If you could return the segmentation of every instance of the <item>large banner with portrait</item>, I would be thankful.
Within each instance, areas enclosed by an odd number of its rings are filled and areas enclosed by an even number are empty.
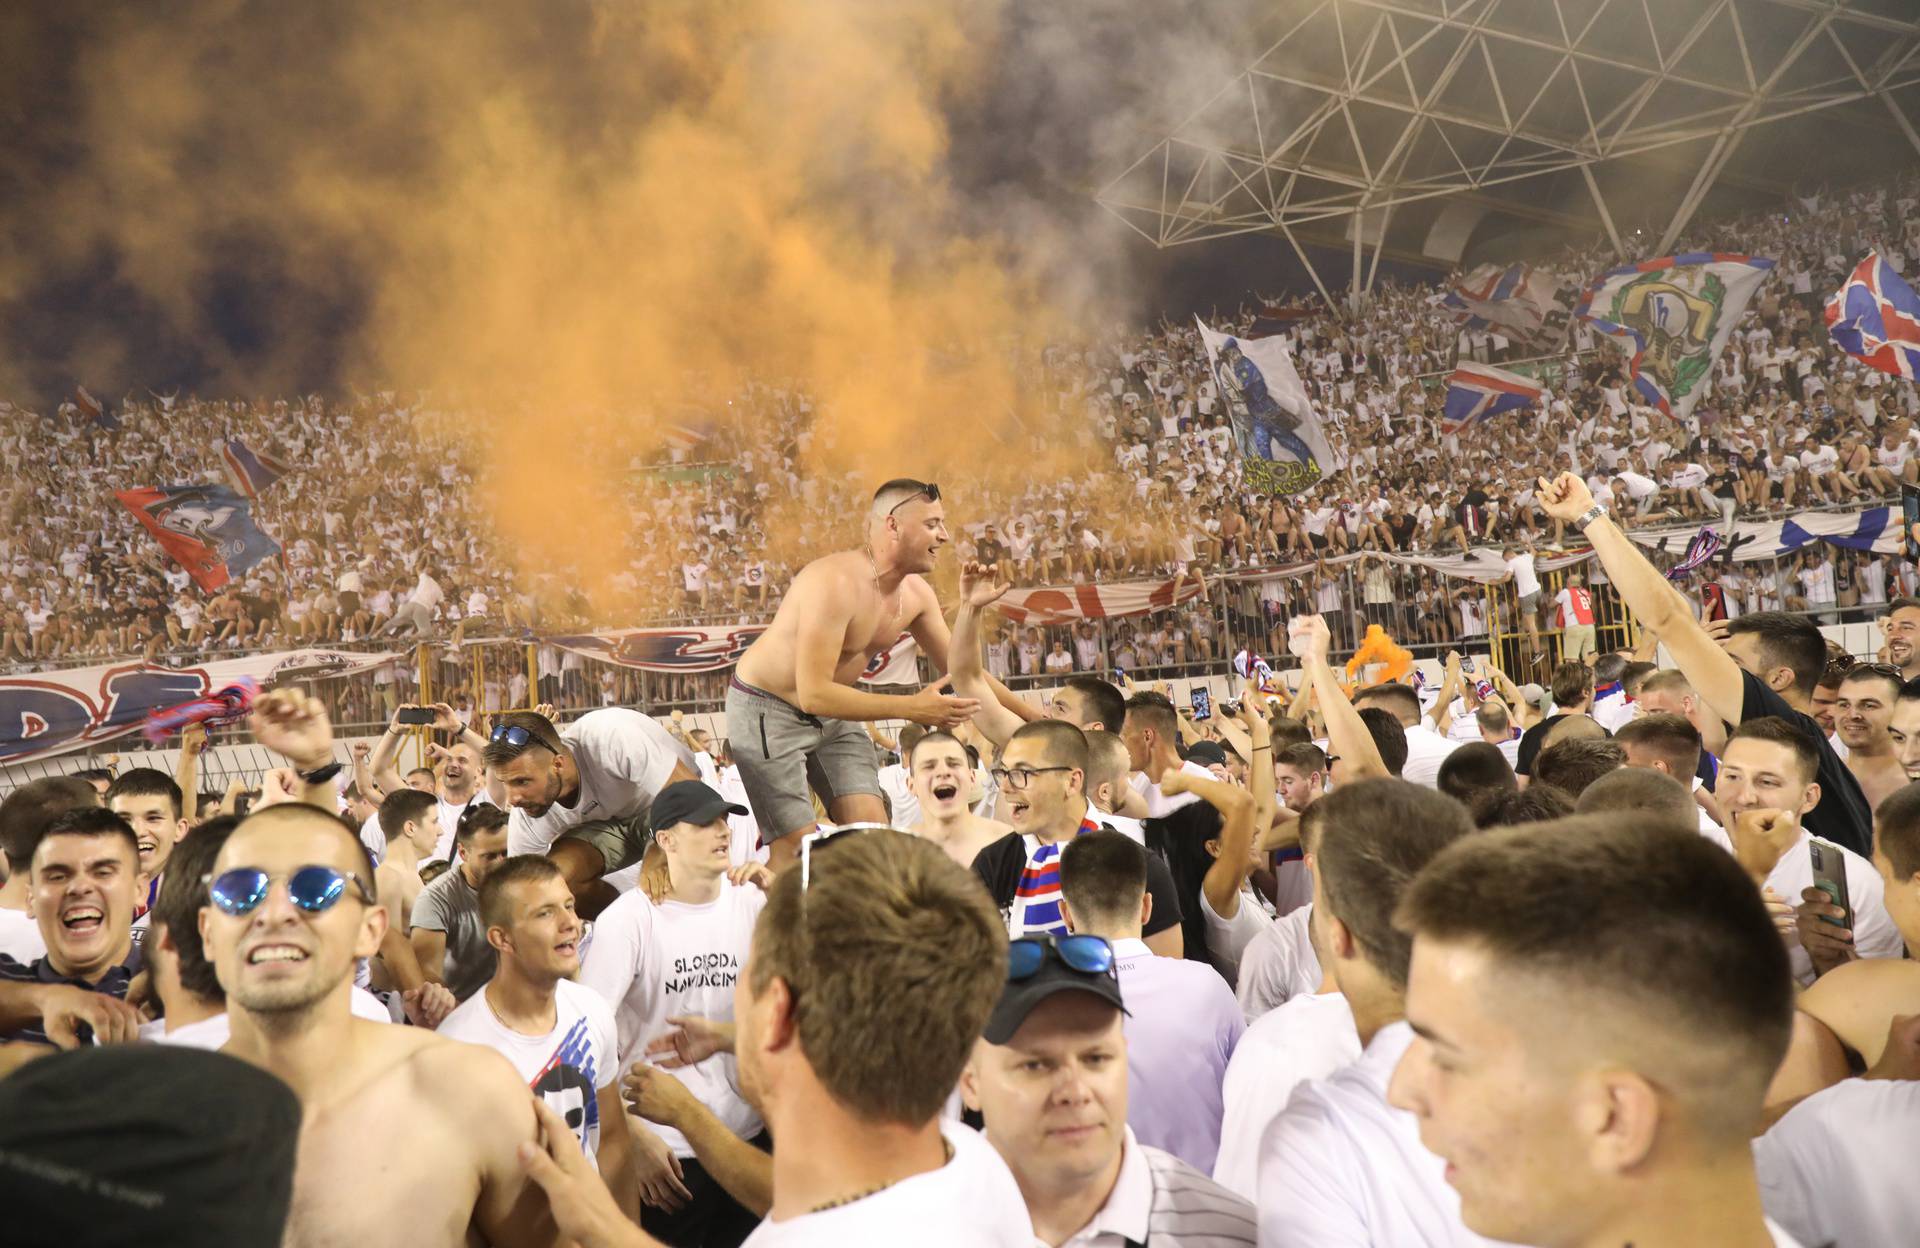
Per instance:
[[[1198,321],[1216,390],[1231,425],[1247,483],[1258,492],[1296,494],[1337,470],[1333,453],[1297,373],[1284,337],[1245,339],[1223,334]]]

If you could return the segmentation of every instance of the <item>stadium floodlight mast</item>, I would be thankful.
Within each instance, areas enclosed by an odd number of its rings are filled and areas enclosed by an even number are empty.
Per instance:
[[[1899,131],[1920,153],[1920,135],[1894,93],[1920,82],[1920,15],[1913,0],[1281,0],[1274,19],[1278,37],[1214,95],[1097,192],[1097,202],[1159,248],[1264,231],[1287,237],[1330,305],[1335,300],[1301,247],[1299,229],[1317,222],[1336,223],[1352,235],[1354,301],[1370,288],[1396,207],[1442,197],[1476,197],[1502,211],[1591,230],[1593,220],[1489,195],[1489,189],[1562,171],[1580,171],[1601,225],[1622,258],[1628,253],[1592,168],[1695,142],[1708,149],[1652,255],[1670,250],[1750,129],[1860,100],[1881,99]],[[1372,235],[1374,260],[1363,274],[1362,245]]]

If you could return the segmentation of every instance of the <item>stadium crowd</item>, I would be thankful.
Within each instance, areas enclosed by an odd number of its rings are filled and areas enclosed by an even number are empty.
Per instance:
[[[1573,468],[1630,523],[1754,515],[1891,498],[1920,448],[1915,392],[1835,350],[1820,327],[1820,304],[1863,252],[1876,247],[1897,270],[1920,255],[1920,181],[1910,176],[1695,227],[1679,248],[1751,252],[1780,262],[1714,370],[1710,391],[1683,426],[1663,419],[1627,386],[1619,358],[1581,322],[1548,375],[1544,408],[1447,435],[1438,420],[1446,374],[1461,358],[1506,363],[1524,350],[1492,327],[1464,329],[1437,301],[1441,288],[1383,283],[1357,314],[1306,298],[1289,334],[1302,381],[1341,463],[1302,495],[1269,498],[1246,489],[1199,334],[1190,325],[1110,334],[1088,346],[1051,348],[1020,364],[1048,409],[1046,428],[1077,443],[1088,470],[973,497],[956,538],[964,556],[1008,567],[1021,585],[1057,584],[1289,566],[1344,551],[1435,552],[1482,544],[1561,546],[1567,537],[1532,494],[1537,476]],[[636,458],[625,542],[633,557],[590,605],[561,568],[531,579],[516,572],[473,499],[472,446],[444,421],[412,419],[428,400],[379,395],[251,402],[129,396],[113,407],[117,430],[87,420],[72,402],[44,415],[0,402],[0,441],[17,470],[0,497],[0,656],[15,666],[116,656],[359,641],[375,635],[499,636],[688,619],[765,619],[794,570],[767,536],[772,504],[787,506],[783,528],[828,534],[860,509],[859,484],[804,468],[820,455],[810,400],[793,390],[755,383],[692,427],[667,454]],[[220,479],[218,446],[232,437],[293,467],[259,496],[255,519],[286,551],[216,594],[202,594],[113,500],[119,488]],[[1251,588],[1266,624],[1306,607],[1329,615],[1341,649],[1357,641],[1366,608],[1398,604],[1405,637],[1439,647],[1475,636],[1478,590],[1421,569],[1383,563],[1370,575],[1309,566],[1280,586]],[[1215,601],[1144,626],[1098,627],[1099,662],[1065,629],[1007,638],[1006,674],[1148,668],[1206,656],[1224,641],[1221,605]],[[1895,571],[1847,553],[1834,562],[1835,601],[1885,602]],[[1791,595],[1799,569],[1766,568],[1730,595],[1753,610]],[[1540,266],[1585,280],[1611,263],[1591,247],[1541,259]],[[1226,315],[1222,329],[1248,333],[1257,309]]]

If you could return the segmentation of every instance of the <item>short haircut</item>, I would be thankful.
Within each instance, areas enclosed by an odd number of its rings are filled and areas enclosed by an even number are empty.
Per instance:
[[[478,896],[478,907],[484,924],[488,927],[505,927],[511,924],[513,903],[506,890],[515,885],[539,883],[558,878],[564,878],[558,866],[547,856],[536,854],[524,854],[508,857],[499,864],[483,883]]]
[[[1116,732],[1102,729],[1087,730],[1084,735],[1087,744],[1088,760],[1084,785],[1089,793],[1103,782],[1124,787],[1130,773],[1129,755],[1124,741]]]
[[[876,519],[885,517],[902,504],[916,497],[924,496],[929,490],[929,484],[913,478],[895,478],[882,483],[874,492],[871,507],[871,516]]]
[[[1561,741],[1543,748],[1533,764],[1530,774],[1532,780],[1558,788],[1576,800],[1588,785],[1609,772],[1625,766],[1625,751],[1618,742],[1608,739]]]
[[[775,978],[784,981],[792,998],[800,1049],[830,1097],[862,1120],[919,1127],[936,1117],[952,1092],[1006,980],[1007,927],[976,877],[931,843],[899,832],[877,831],[840,839],[812,860],[810,887],[802,900],[800,871],[785,871],[774,881],[755,929],[748,975],[754,993],[764,993]]]
[[[259,820],[284,821],[290,818],[312,818],[320,820],[343,833],[353,846],[356,856],[356,870],[365,885],[369,899],[378,904],[376,867],[369,848],[360,838],[358,828],[349,820],[329,810],[301,802],[282,802],[251,813],[236,822],[234,832]]]
[[[44,777],[16,788],[0,804],[0,851],[4,852],[10,871],[16,873],[28,870],[35,850],[46,829],[58,816],[74,809],[99,807],[101,803],[93,785],[76,775]]]
[[[439,799],[434,793],[403,787],[388,795],[379,806],[377,819],[386,841],[390,843],[401,837],[407,822],[425,822],[427,815],[439,805]]]
[[[1292,745],[1305,744],[1312,742],[1312,733],[1306,722],[1283,715],[1276,715],[1269,718],[1271,737],[1274,749],[1278,751]]]
[[[1464,803],[1470,803],[1474,794],[1491,789],[1516,789],[1517,782],[1512,768],[1499,748],[1483,741],[1462,744],[1443,759],[1437,773],[1436,784],[1439,791]]]
[[[1801,770],[1802,783],[1812,783],[1818,774],[1820,758],[1818,746],[1807,734],[1782,717],[1765,716],[1745,721],[1739,725],[1729,737],[1729,742],[1744,739],[1754,739],[1773,742],[1785,746],[1792,751]]]
[[[1482,792],[1474,802],[1471,813],[1477,827],[1482,828],[1517,825],[1558,818],[1574,813],[1576,803],[1568,794],[1552,785],[1535,781],[1523,790],[1497,790]]]
[[[1632,661],[1626,665],[1620,678],[1624,692],[1630,696],[1636,695],[1647,677],[1659,669],[1656,663],[1644,661]]]
[[[1759,645],[1759,658],[1763,668],[1787,667],[1793,672],[1795,689],[1803,696],[1811,696],[1827,664],[1827,652],[1824,638],[1816,626],[1804,617],[1779,611],[1768,611],[1742,615],[1727,622],[1728,636],[1756,635]]]
[[[1561,663],[1553,670],[1550,680],[1550,693],[1555,704],[1562,707],[1576,704],[1585,699],[1594,687],[1594,672],[1582,663]]]
[[[184,797],[178,783],[167,773],[151,767],[137,767],[128,770],[113,780],[102,799],[103,803],[109,805],[118,797],[164,797],[169,799],[175,820],[184,818]]]
[[[1477,726],[1481,731],[1505,735],[1510,734],[1512,725],[1511,718],[1508,710],[1503,703],[1496,701],[1483,701],[1475,712]]]
[[[1676,669],[1662,669],[1651,674],[1641,683],[1638,697],[1655,692],[1669,692],[1681,697],[1693,696],[1694,689],[1684,673]]]
[[[1635,746],[1654,754],[1667,764],[1669,772],[1676,777],[1693,776],[1699,767],[1702,740],[1698,731],[1684,716],[1668,713],[1640,715],[1624,724],[1615,732],[1615,738],[1623,747]]]
[[[1176,712],[1170,700],[1164,695],[1153,692],[1144,692],[1127,699],[1125,703],[1126,717],[1139,719],[1145,727],[1151,728],[1162,737],[1170,741],[1177,740],[1178,721]]]
[[[437,780],[437,775],[431,767],[416,767],[405,773],[404,779],[409,780],[419,776],[425,776],[430,782]]]
[[[1381,707],[1365,707],[1358,710],[1361,720],[1368,730],[1390,776],[1399,777],[1402,773],[1409,754],[1404,726],[1393,713]]]
[[[1597,657],[1592,668],[1592,674],[1595,686],[1622,681],[1629,661],[1622,655],[1616,652],[1603,654]]]
[[[1286,747],[1276,756],[1275,763],[1288,767],[1303,776],[1317,772],[1324,773],[1328,768],[1326,753],[1312,743],[1302,743]]]
[[[1885,798],[1874,812],[1875,832],[1874,847],[1887,857],[1896,877],[1903,882],[1920,872],[1920,783],[1905,785]]]
[[[1686,784],[1671,776],[1644,767],[1622,767],[1594,781],[1581,794],[1576,805],[1577,814],[1592,814],[1614,812],[1649,812],[1660,817],[1684,821],[1691,819],[1697,824],[1699,808]]]
[[[1787,954],[1758,891],[1738,863],[1685,821],[1586,816],[1508,829],[1467,839],[1438,856],[1406,893],[1396,918],[1403,930],[1422,938],[1469,945],[1492,956],[1503,983],[1518,978],[1545,984],[1588,1018],[1555,1021],[1603,1044],[1613,1040],[1658,1070],[1646,1068],[1715,1140],[1744,1140],[1751,1132],[1767,1086],[1787,1049],[1794,1011],[1794,987]]]
[[[1348,928],[1366,959],[1396,987],[1405,987],[1412,938],[1395,927],[1391,917],[1406,886],[1440,849],[1475,830],[1466,809],[1449,797],[1404,781],[1373,779],[1342,785],[1313,803],[1303,817],[1314,822],[1316,872],[1329,912]]]
[[[1099,721],[1106,730],[1118,733],[1123,722],[1127,705],[1125,695],[1110,682],[1093,675],[1077,675],[1067,678],[1063,687],[1074,690],[1086,700],[1090,717]]]
[[[1365,687],[1356,694],[1354,700],[1356,704],[1370,703],[1379,705],[1391,711],[1399,717],[1403,725],[1418,723],[1422,713],[1417,693],[1408,685],[1397,683],[1387,683]]]
[[[1886,668],[1876,664],[1859,664],[1849,669],[1841,679],[1840,685],[1878,681],[1889,686],[1892,692],[1885,699],[1889,707],[1898,700],[1901,688],[1905,682]]]
[[[123,843],[138,864],[138,841],[130,823],[122,816],[102,807],[95,806],[71,809],[55,818],[47,827],[40,841],[56,836],[102,837],[116,839]]]
[[[509,820],[509,812],[491,804],[475,802],[462,811],[456,823],[456,842],[465,847],[477,835],[507,827]]]
[[[921,739],[929,734],[929,730],[921,725],[909,722],[901,727],[896,738],[898,752],[903,762],[907,760]]]
[[[165,928],[177,953],[178,973],[182,986],[197,999],[209,1003],[224,1001],[225,992],[205,951],[198,927],[198,913],[208,902],[208,884],[204,881],[239,819],[220,815],[190,830],[173,848],[151,914],[150,925]]]
[[[1900,596],[1888,602],[1885,618],[1890,618],[1893,614],[1902,609],[1911,609],[1920,610],[1920,598],[1908,596]]]
[[[502,766],[512,762],[531,749],[540,748],[556,754],[565,752],[564,744],[554,724],[544,716],[532,711],[514,711],[497,716],[494,721],[494,730],[504,727],[516,727],[524,729],[530,736],[525,744],[516,745],[490,737],[482,755],[484,763],[490,767]]]
[[[900,737],[902,762],[911,770],[918,749],[926,745],[949,743],[964,751],[964,745],[950,732],[939,729],[928,731],[923,729],[919,736],[909,743],[904,728]]]
[[[1067,843],[1059,858],[1059,879],[1062,896],[1078,918],[1086,919],[1136,920],[1147,881],[1147,861],[1145,848],[1122,833],[1104,829],[1081,834]]]

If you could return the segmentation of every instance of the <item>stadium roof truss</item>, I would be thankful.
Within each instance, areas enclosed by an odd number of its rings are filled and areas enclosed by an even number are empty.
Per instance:
[[[1593,167],[1685,144],[1706,144],[1706,153],[1653,255],[1669,250],[1747,133],[1754,127],[1876,97],[1917,152],[1920,136],[1893,92],[1920,82],[1920,20],[1914,0],[1284,0],[1279,36],[1238,75],[1096,194],[1100,204],[1160,248],[1254,232],[1280,232],[1299,250],[1299,227],[1350,217],[1358,295],[1362,235],[1371,232],[1382,246],[1395,207],[1444,196],[1488,195],[1491,188],[1578,169],[1618,253],[1627,252],[1594,176]]]

